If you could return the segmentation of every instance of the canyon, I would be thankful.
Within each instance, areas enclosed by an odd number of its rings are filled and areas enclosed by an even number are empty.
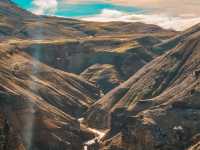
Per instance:
[[[200,23],[182,32],[164,29],[156,25],[140,23],[116,22],[90,22],[51,16],[41,16],[33,14],[19,7],[9,0],[1,0],[0,5],[0,150],[199,150],[200,134]]]

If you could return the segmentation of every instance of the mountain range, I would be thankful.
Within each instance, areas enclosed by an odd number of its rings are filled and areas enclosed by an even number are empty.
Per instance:
[[[116,22],[93,22],[50,16],[39,16],[20,8],[14,3],[9,0],[1,0],[0,5],[0,129],[0,150],[109,150],[198,150],[200,139],[200,67],[200,23],[185,31],[177,31],[164,29],[156,25],[140,23]]]

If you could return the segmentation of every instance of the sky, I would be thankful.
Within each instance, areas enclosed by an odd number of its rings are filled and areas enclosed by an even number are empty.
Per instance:
[[[184,30],[193,25],[200,23],[200,0],[11,0],[16,3],[21,7],[31,11],[36,14],[49,15],[53,15],[61,17],[67,17],[79,19],[89,21],[95,21],[104,22],[113,21],[136,22],[142,22],[151,24],[155,24],[167,29]]]

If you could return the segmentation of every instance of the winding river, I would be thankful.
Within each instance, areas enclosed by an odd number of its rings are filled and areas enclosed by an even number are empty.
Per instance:
[[[101,139],[105,136],[106,132],[104,132],[91,128],[86,128],[90,131],[93,132],[96,136],[96,137],[84,143],[84,150],[88,150],[88,147],[96,143],[96,141],[100,142]],[[79,122],[81,122],[83,121],[83,118],[80,118],[79,120],[78,118]]]

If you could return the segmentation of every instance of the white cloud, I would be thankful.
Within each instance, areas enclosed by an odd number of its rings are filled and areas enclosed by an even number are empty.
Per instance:
[[[195,13],[196,15],[200,15],[200,0],[61,0],[62,2],[69,3],[83,3],[83,4],[87,2],[103,2],[115,4],[120,5],[128,6],[139,7],[145,9],[150,9],[158,13],[163,12],[166,14],[168,13],[174,15],[178,15],[188,13]]]
[[[105,22],[114,21],[134,22],[142,22],[150,24],[155,24],[167,29],[184,30],[198,23],[200,23],[200,17],[193,14],[183,14],[179,16],[172,16],[164,14],[160,14],[160,15],[156,13],[154,14],[134,14],[126,13],[115,10],[104,9],[100,14],[93,16],[82,18],[81,18],[82,20],[91,21]]]
[[[198,23],[200,23],[200,15],[199,17],[200,11],[199,7],[200,5],[200,1],[198,0],[168,0],[169,2],[164,1],[166,0],[139,0],[141,1],[135,0],[100,0],[98,1],[107,2],[112,2],[116,4],[124,4],[124,5],[128,4],[132,6],[138,6],[152,13],[150,14],[146,13],[146,14],[142,13],[138,14],[121,12],[116,10],[112,10],[106,9],[102,10],[101,14],[99,14],[92,16],[81,18],[82,20],[93,21],[105,22],[112,21],[139,22],[142,22],[151,24],[155,24],[167,29],[171,28],[177,30],[183,30],[189,27]],[[33,0],[33,7],[32,12],[38,14],[54,15],[57,9],[59,2],[59,6],[63,5],[63,8],[66,4],[71,3],[82,3],[95,1],[97,0]],[[150,3],[151,5],[148,4]]]
[[[36,14],[41,14],[39,15],[44,14],[50,14],[48,15],[54,14],[57,8],[58,4],[57,0],[33,0],[32,5],[33,3],[33,8],[32,12]]]

